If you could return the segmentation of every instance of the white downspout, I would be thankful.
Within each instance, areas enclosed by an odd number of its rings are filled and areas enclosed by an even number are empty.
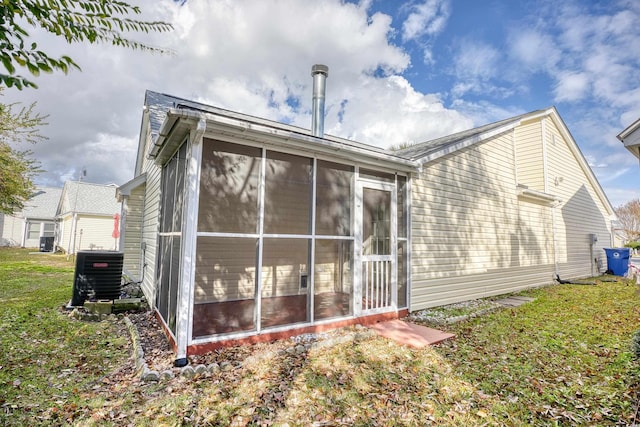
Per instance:
[[[561,204],[559,203],[554,203],[551,208],[552,212],[552,236],[553,246],[554,268],[554,274],[555,274],[554,278],[559,275],[559,270],[558,266],[559,260],[558,253],[557,230],[556,208]]]
[[[22,233],[21,242],[21,247],[25,247],[26,243],[26,237],[28,229],[28,221],[25,217],[25,219],[23,219]]]
[[[188,159],[185,194],[186,198],[182,229],[183,238],[182,253],[182,274],[179,283],[176,311],[176,342],[177,352],[174,364],[179,367],[188,365],[187,350],[192,331],[194,288],[196,259],[197,228],[199,193],[199,184],[202,155],[203,137],[206,130],[206,120],[202,117],[190,137],[191,142],[190,155]]]

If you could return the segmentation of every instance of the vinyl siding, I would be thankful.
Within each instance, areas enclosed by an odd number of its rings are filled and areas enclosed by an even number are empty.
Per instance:
[[[588,239],[588,233],[597,233],[599,241],[594,249],[594,257],[609,242],[606,209],[570,147],[573,141],[564,141],[554,122],[544,118],[535,122],[525,123],[511,131],[424,165],[423,173],[412,177],[412,275],[411,310],[512,292],[553,282],[556,261],[562,278],[588,277],[591,273],[591,249]],[[561,203],[555,207],[545,201],[519,196],[516,184],[524,184],[537,191],[545,190],[544,157],[547,152],[547,192],[560,197]],[[564,176],[556,187],[556,176]],[[547,146],[542,146],[543,129]]]
[[[73,217],[70,215],[68,215],[63,217],[59,223],[62,231],[61,236],[61,240],[57,243],[60,248],[64,251],[68,253],[71,249],[70,240],[71,239],[72,221]]]
[[[532,122],[524,123],[516,128],[514,137],[517,142],[516,161],[518,183],[525,185],[534,190],[541,191],[545,190],[544,184],[543,163],[543,147],[540,142],[541,141],[542,129],[541,121],[537,120]]]
[[[144,265],[143,280],[141,287],[150,305],[154,308],[156,301],[156,263],[158,259],[157,252],[157,247],[159,227],[160,176],[161,168],[156,165],[153,160],[145,157],[143,168],[143,172],[147,172],[146,191],[144,197],[144,210],[142,226],[142,240],[146,245],[146,249],[144,252]],[[144,148],[144,153],[148,152],[150,141],[147,137],[147,142]]]
[[[131,275],[138,281],[141,276],[141,259],[142,227],[143,221],[142,217],[144,206],[146,184],[143,184],[132,190],[130,195],[127,200],[126,209],[126,216],[123,247],[124,255],[124,271]]]
[[[478,144],[425,165],[423,173],[412,179],[412,291],[411,310],[503,293],[525,285],[514,279],[514,270],[529,276],[528,267],[541,259],[538,237],[527,224],[527,212],[520,213],[516,189],[512,134],[506,133],[486,143]]]
[[[545,122],[547,151],[548,155],[547,160],[549,172],[548,183],[549,192],[557,195],[563,201],[556,217],[559,232],[557,238],[559,245],[559,263],[558,270],[561,277],[582,277],[599,273],[595,270],[592,274],[593,258],[598,258],[606,266],[606,259],[603,248],[611,246],[611,227],[604,203],[599,197],[594,187],[586,178],[578,159],[570,147],[571,141],[566,141],[553,121],[547,118]],[[593,254],[591,249],[589,237],[591,233],[598,235],[598,241],[593,247]]]
[[[2,228],[2,233],[0,237],[0,246],[21,246],[22,238],[24,222],[22,218],[11,215],[7,215],[3,215]]]
[[[78,251],[83,250],[114,250],[116,244],[115,240],[112,236],[114,225],[114,220],[112,216],[98,216],[78,215],[76,241],[76,247]]]

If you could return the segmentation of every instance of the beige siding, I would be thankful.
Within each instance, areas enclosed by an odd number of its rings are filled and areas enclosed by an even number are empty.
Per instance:
[[[536,120],[528,123],[524,123],[515,129],[514,136],[517,143],[516,152],[517,179],[519,184],[525,185],[532,189],[539,191],[544,191],[543,158],[543,147],[540,142],[542,133],[542,126],[540,121]]]
[[[529,276],[528,267],[535,265],[538,271],[544,250],[535,229],[528,222],[533,218],[535,222],[544,220],[539,210],[529,207],[521,210],[517,199],[512,134],[508,133],[486,143],[476,145],[426,165],[422,174],[414,179],[412,185],[412,310],[500,293],[524,286],[522,282],[514,279],[514,270]],[[546,275],[547,282],[551,277],[550,273]]]
[[[562,278],[588,277],[591,273],[592,261],[609,241],[606,209],[570,147],[571,141],[564,141],[552,120],[548,120],[543,127],[539,118],[537,123],[526,123],[512,131],[425,165],[421,174],[412,178],[412,288],[411,310],[511,292],[552,282],[557,267]],[[552,203],[518,195],[517,184],[524,184],[537,191],[545,191],[544,156],[547,151],[547,193],[557,195],[562,202],[553,208]],[[588,233],[597,233],[599,240],[592,255]],[[546,147],[542,147],[542,130],[544,130]]]
[[[123,243],[124,261],[124,271],[131,275],[138,281],[141,276],[141,259],[142,227],[143,221],[142,216],[144,208],[144,204],[146,184],[143,184],[132,190],[126,204],[126,215],[124,235],[125,239]]]
[[[0,238],[0,246],[20,246],[22,242],[23,229],[24,225],[24,219],[11,215],[7,215],[3,215],[2,226]]]
[[[556,219],[559,232],[557,238],[559,249],[559,263],[558,270],[561,277],[582,277],[590,275],[595,267],[593,259],[598,257],[606,266],[606,258],[602,248],[611,246],[611,226],[603,202],[598,196],[595,188],[587,179],[578,159],[570,147],[571,141],[566,141],[557,127],[551,119],[545,119],[547,159],[549,173],[547,185],[550,193],[557,195],[562,201]],[[590,245],[589,234],[597,234],[598,240],[592,250]],[[593,274],[598,274],[594,269]]]
[[[60,241],[56,244],[64,251],[68,253],[72,250],[70,242],[71,238],[72,222],[73,217],[71,215],[67,215],[62,218],[59,224],[61,228],[62,232],[61,231]]]
[[[142,240],[146,245],[146,249],[144,252],[144,266],[142,289],[150,305],[154,308],[156,301],[156,263],[158,259],[157,254],[157,247],[159,226],[160,174],[161,169],[152,160],[145,157],[145,163],[143,167],[143,172],[147,172],[146,190],[144,198],[144,211],[142,227]],[[148,152],[148,142],[144,152]]]
[[[112,216],[78,215],[76,230],[76,247],[77,251],[84,250],[114,250],[116,246],[116,242],[112,235],[114,227],[114,220]]]

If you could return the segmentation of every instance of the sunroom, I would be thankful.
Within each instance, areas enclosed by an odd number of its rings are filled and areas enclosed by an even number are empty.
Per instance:
[[[376,148],[332,137],[311,135],[308,130],[191,103],[176,103],[167,112],[149,153],[160,168],[160,206],[156,279],[156,308],[175,346],[178,359],[232,342],[245,341],[251,342],[342,325],[396,317],[408,307],[409,271],[409,176],[418,170],[417,164]]]

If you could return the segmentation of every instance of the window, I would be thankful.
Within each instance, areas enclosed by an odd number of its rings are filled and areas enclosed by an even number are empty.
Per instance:
[[[53,223],[45,223],[44,226],[44,236],[47,237],[54,237],[55,235],[55,224]]]
[[[28,240],[39,239],[40,235],[40,223],[35,223],[29,222],[28,225],[27,236]]]

